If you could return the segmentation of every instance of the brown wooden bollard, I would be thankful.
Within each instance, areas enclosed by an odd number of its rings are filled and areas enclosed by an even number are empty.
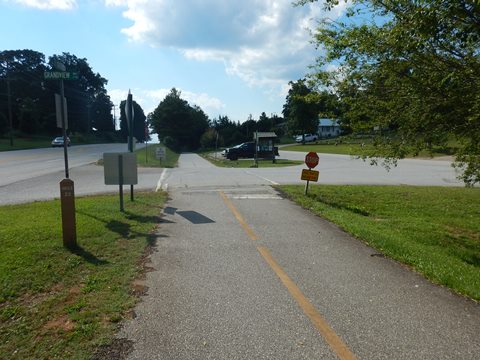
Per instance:
[[[76,229],[75,206],[74,183],[71,179],[65,179],[60,182],[61,207],[62,219],[63,241],[63,245],[68,248],[73,249],[77,247],[76,236]]]

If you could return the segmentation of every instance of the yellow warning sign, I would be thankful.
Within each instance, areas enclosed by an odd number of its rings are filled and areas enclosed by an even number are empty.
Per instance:
[[[319,172],[320,171],[303,169],[302,171],[301,180],[313,181],[317,182],[319,177]]]

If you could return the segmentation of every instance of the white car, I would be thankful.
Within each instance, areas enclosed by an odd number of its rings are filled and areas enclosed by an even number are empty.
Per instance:
[[[299,143],[304,142],[302,141],[308,142],[317,141],[318,139],[318,135],[316,134],[304,134],[304,141],[302,135],[298,135],[295,139],[296,142]]]
[[[62,137],[57,137],[51,142],[51,146],[54,147],[63,147],[64,145],[64,138]],[[70,140],[67,136],[67,146],[70,146]]]

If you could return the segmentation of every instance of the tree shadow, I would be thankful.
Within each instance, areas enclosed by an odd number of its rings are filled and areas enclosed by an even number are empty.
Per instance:
[[[76,255],[83,258],[86,261],[94,265],[105,265],[109,263],[108,261],[101,259],[97,258],[96,256],[80,246],[77,245],[76,247],[70,249],[71,252]]]
[[[116,220],[112,220],[106,223],[106,228],[113,232],[117,233],[121,236],[125,238],[129,236],[130,230],[130,225]]]

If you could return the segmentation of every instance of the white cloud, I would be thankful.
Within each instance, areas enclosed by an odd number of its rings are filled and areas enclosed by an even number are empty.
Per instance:
[[[176,89],[181,92],[181,98],[187,101],[191,105],[196,105],[203,109],[207,113],[225,108],[225,104],[222,103],[222,101],[205,93],[196,93],[189,91],[185,91],[181,89]],[[170,93],[171,89],[157,89],[159,90],[147,91],[146,90],[145,95],[155,101],[156,101],[157,105]]]
[[[132,41],[143,42],[155,47],[164,47],[177,49],[187,58],[199,61],[222,61],[225,65],[227,73],[239,77],[250,85],[280,88],[287,82],[302,77],[308,70],[308,66],[314,63],[316,51],[311,42],[311,30],[315,28],[315,20],[322,16],[322,6],[321,2],[293,8],[291,0],[248,0],[236,1],[214,0],[191,0],[187,1],[169,0],[106,0],[106,4],[127,6],[123,15],[134,23],[121,31]],[[344,1],[328,16],[335,19],[344,12]]]
[[[78,6],[76,0],[12,0],[15,2],[28,7],[31,7],[43,10],[70,10],[75,8]]]
[[[144,90],[138,89],[132,89],[131,92],[133,96],[133,100],[137,102],[142,108],[146,115],[154,110],[163,99],[170,93],[171,89]],[[181,93],[181,98],[189,102],[190,105],[197,105],[208,114],[211,113],[215,114],[216,112],[225,108],[225,104],[220,100],[205,93],[197,93],[178,89]],[[118,106],[123,100],[126,100],[128,94],[128,90],[120,89],[109,89],[108,92],[113,103]],[[119,112],[116,114],[119,116]]]

